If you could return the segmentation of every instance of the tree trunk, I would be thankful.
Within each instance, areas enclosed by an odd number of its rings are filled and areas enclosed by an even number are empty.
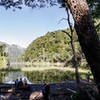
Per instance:
[[[89,11],[88,4],[87,6],[86,0],[67,0],[67,3],[70,9],[74,19],[75,23],[75,29],[78,36],[79,41],[83,51],[87,60],[87,61],[89,64],[94,77],[94,79],[97,85],[97,86],[100,93],[100,43],[99,38],[95,29],[94,25],[90,16]]]

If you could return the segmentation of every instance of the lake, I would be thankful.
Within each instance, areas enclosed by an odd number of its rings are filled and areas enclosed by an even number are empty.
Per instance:
[[[5,82],[3,83],[9,82],[13,82],[17,79],[23,78],[23,77],[27,78],[27,81],[28,79],[30,83],[42,83],[43,81],[54,82],[59,82],[68,80],[72,80],[75,79],[75,75],[74,68],[67,67],[65,68],[59,65],[53,64],[53,65],[49,63],[50,64],[46,63],[48,64],[36,63],[35,65],[35,63],[30,65],[26,65],[21,63],[11,63],[13,64],[9,64],[12,66],[7,66],[7,68],[6,69],[2,69],[0,72],[0,81]],[[80,72],[80,77],[83,78],[86,76],[84,75],[88,72],[85,70],[78,70],[82,72]]]

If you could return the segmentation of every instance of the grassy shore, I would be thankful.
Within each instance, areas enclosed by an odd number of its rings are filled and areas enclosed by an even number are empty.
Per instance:
[[[74,73],[75,69],[76,68],[72,68],[71,66],[64,67],[64,63],[56,63],[42,62],[36,62],[32,63],[26,62],[25,64],[16,66],[12,66],[9,68],[14,70],[15,68],[15,70],[20,69],[22,71],[40,71],[47,70],[56,69],[62,71],[73,71]],[[91,70],[87,69],[79,68],[79,72],[84,73],[86,73]]]
[[[21,68],[21,71],[38,71],[51,70],[58,70],[66,72],[67,71],[75,72],[75,68],[69,67],[59,67],[55,66],[57,67],[53,66],[55,67],[51,66],[46,66],[48,67],[25,67]],[[83,69],[79,68],[79,72],[82,73],[86,73],[90,70],[84,69]]]

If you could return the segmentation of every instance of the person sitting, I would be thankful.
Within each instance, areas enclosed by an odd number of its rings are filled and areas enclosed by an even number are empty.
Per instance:
[[[24,79],[23,84],[23,86],[27,86],[27,81],[28,80]]]
[[[18,79],[16,79],[15,82],[15,87],[18,87]]]
[[[19,91],[18,90],[18,79],[16,79],[15,82],[15,92]]]
[[[18,87],[20,90],[23,85],[22,78],[20,78],[20,81],[18,83]]]

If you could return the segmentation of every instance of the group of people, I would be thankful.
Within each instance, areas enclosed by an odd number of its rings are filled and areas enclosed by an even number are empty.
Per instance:
[[[27,80],[25,78],[22,82],[22,78],[19,79],[21,80],[16,79],[15,82],[15,92],[19,90],[22,90],[26,85],[27,87]]]
[[[15,82],[15,92],[20,91],[18,90],[24,91],[24,89],[25,89],[27,88],[24,88],[28,86],[27,81],[25,78],[23,81],[21,77],[20,80],[16,79]],[[50,86],[48,82],[44,82],[44,83],[41,90],[42,90],[43,98],[43,100],[49,100],[50,88]]]

